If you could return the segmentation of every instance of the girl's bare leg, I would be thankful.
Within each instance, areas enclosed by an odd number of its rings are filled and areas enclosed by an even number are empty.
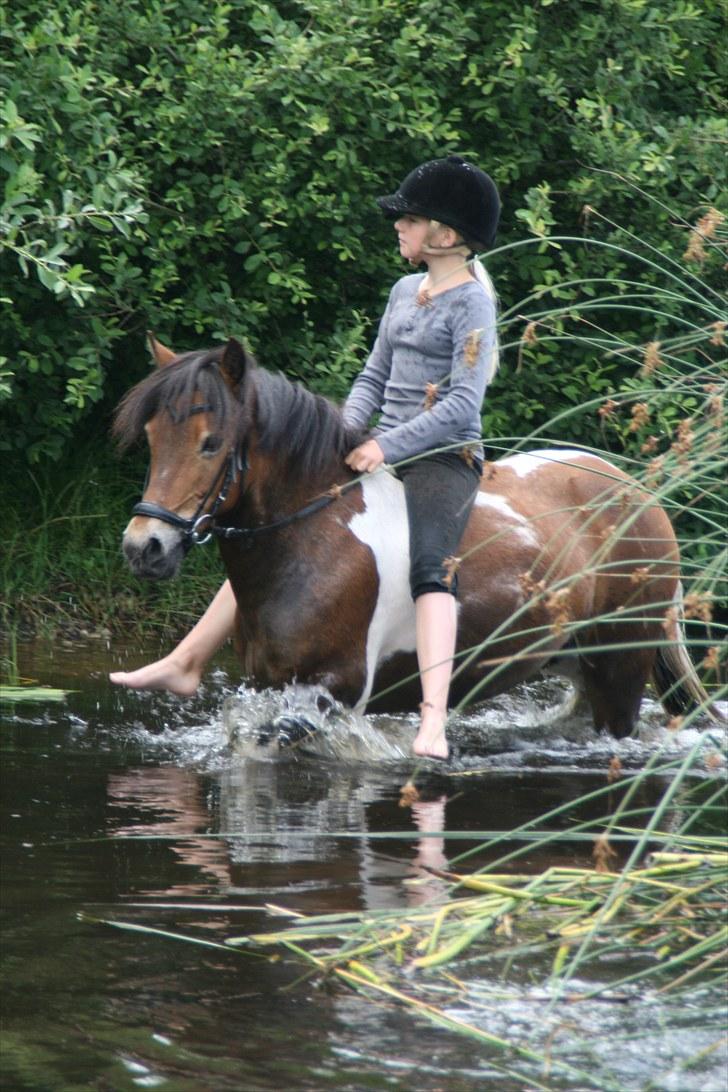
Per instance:
[[[451,594],[444,592],[429,592],[418,597],[415,604],[416,612],[416,642],[423,697],[420,728],[413,745],[414,754],[446,760],[449,753],[445,731],[448,698],[456,640],[457,624],[456,600]]]
[[[233,635],[236,613],[236,601],[229,581],[225,581],[216,594],[210,605],[192,629],[168,655],[157,661],[130,672],[113,672],[109,677],[112,683],[130,688],[167,690],[177,695],[190,696],[197,688],[206,664],[227,639]]]

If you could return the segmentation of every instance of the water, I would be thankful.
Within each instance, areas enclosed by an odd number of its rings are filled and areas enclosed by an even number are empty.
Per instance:
[[[559,1070],[559,1060],[598,1078],[604,1088],[720,1092],[725,1088],[725,1048],[718,1045],[723,999],[698,988],[685,1000],[643,990],[630,1001],[596,1001],[575,1006],[554,1003],[535,967],[514,965],[506,982],[489,962],[473,959],[459,969],[461,988],[431,999],[456,1017],[554,1056],[551,1072],[532,1071],[533,1083],[520,1076],[523,1066],[392,1006],[372,1003],[336,984],[305,976],[299,963],[184,943],[92,923],[88,917],[117,920],[216,941],[278,927],[269,904],[311,913],[401,907],[429,897],[419,864],[444,865],[448,855],[480,846],[480,831],[508,830],[605,783],[607,765],[616,754],[625,769],[640,769],[659,744],[677,756],[697,739],[695,731],[666,737],[662,713],[649,705],[638,738],[617,743],[597,737],[578,716],[553,724],[548,710],[565,696],[548,684],[522,690],[458,719],[454,732],[457,755],[453,770],[420,769],[421,802],[410,809],[400,806],[401,787],[414,771],[407,751],[415,730],[412,718],[360,718],[297,691],[282,695],[235,689],[233,664],[225,661],[193,701],[115,691],[105,675],[121,658],[97,645],[33,645],[19,649],[20,674],[73,690],[64,705],[17,705],[3,711],[3,947],[3,1039],[0,1087],[16,1092],[161,1088],[166,1092],[289,1089],[458,1090],[581,1087],[580,1080]],[[292,708],[303,709],[319,730],[292,753],[257,744],[261,723]],[[590,846],[554,849],[554,858],[586,866]],[[705,740],[706,778],[721,746],[716,733]],[[455,851],[436,834],[444,829],[465,832]],[[641,793],[646,807],[658,797],[662,782],[655,778]],[[573,810],[559,820],[564,827],[587,814]]]

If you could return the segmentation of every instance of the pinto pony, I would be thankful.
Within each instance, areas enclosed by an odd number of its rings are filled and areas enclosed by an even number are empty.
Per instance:
[[[281,376],[259,368],[236,340],[211,350],[175,354],[151,339],[157,370],[127,393],[118,410],[114,430],[122,448],[146,434],[152,461],[144,495],[124,533],[123,549],[131,569],[142,578],[159,579],[175,576],[190,546],[216,537],[238,606],[235,642],[244,674],[260,685],[279,687],[293,681],[325,686],[335,698],[359,710],[395,712],[415,709],[420,698],[415,649],[415,615],[408,584],[408,530],[402,483],[387,469],[358,478],[344,465],[344,456],[363,439],[345,426],[338,407]],[[467,530],[451,568],[458,571],[458,645],[452,689],[454,701],[488,699],[549,668],[568,674],[591,707],[595,726],[621,737],[633,729],[648,679],[671,714],[708,700],[681,640],[678,546],[667,515],[620,469],[585,451],[556,449],[517,454],[487,466]]]

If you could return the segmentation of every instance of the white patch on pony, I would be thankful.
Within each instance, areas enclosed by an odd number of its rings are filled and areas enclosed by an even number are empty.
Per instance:
[[[477,507],[484,508],[490,507],[496,510],[515,525],[511,529],[526,546],[539,548],[541,543],[533,527],[527,518],[515,510],[504,496],[488,492],[481,492],[477,494],[475,503]]]
[[[588,457],[588,453],[573,449],[542,449],[527,453],[523,452],[505,458],[498,463],[499,467],[512,469],[519,478],[523,478],[533,472],[542,468],[545,462],[577,462],[581,459]]]
[[[371,695],[377,666],[396,652],[413,652],[416,646],[415,611],[409,588],[409,532],[403,484],[387,471],[379,471],[362,479],[362,490],[365,510],[354,515],[349,524],[350,531],[373,552],[379,580],[379,593],[367,634],[365,686],[355,709],[362,710]]]

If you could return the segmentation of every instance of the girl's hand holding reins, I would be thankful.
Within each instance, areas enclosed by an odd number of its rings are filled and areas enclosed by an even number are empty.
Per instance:
[[[353,449],[345,458],[346,464],[357,473],[372,472],[382,465],[385,459],[384,453],[376,440],[370,439]]]

